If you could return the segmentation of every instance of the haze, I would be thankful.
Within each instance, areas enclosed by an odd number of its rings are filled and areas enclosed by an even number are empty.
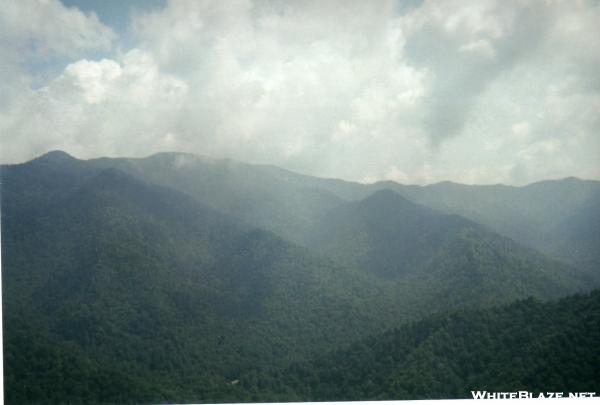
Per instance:
[[[112,1],[7,0],[0,9],[0,163],[24,162],[49,150],[62,149],[82,159],[103,156],[145,156],[162,151],[181,151],[216,157],[227,157],[249,162],[273,164],[307,174],[367,182],[383,180],[422,184],[448,180],[465,183],[522,184],[544,179],[572,176],[600,180],[600,74],[600,3],[596,1],[251,1]]]

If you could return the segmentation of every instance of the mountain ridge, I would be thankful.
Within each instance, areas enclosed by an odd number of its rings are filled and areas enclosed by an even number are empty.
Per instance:
[[[515,185],[500,183],[476,183],[470,184],[457,182],[452,180],[442,180],[426,184],[402,183],[392,180],[384,180],[368,183],[364,183],[354,180],[348,180],[332,177],[325,177],[301,173],[272,164],[264,163],[250,163],[235,159],[224,157],[216,157],[188,152],[172,151],[157,152],[146,156],[136,157],[106,157],[102,156],[85,159],[81,159],[65,151],[57,149],[46,152],[38,156],[20,163],[1,163],[0,166],[10,166],[19,165],[43,158],[56,157],[61,156],[81,161],[114,160],[114,159],[133,160],[143,160],[156,157],[164,157],[183,156],[198,159],[201,161],[225,161],[250,166],[268,168],[274,168],[287,173],[326,181],[331,180],[367,186],[384,185],[390,185],[421,188],[445,185],[455,185],[469,187],[495,187],[522,188],[531,186],[540,183],[547,183],[568,181],[600,183],[600,179],[582,178],[575,176],[568,176],[539,180],[520,185]]]
[[[25,164],[1,166],[4,336],[7,340],[6,363],[7,403],[34,403],[50,398],[52,402],[186,402],[260,399],[265,386],[294,398],[293,388],[271,379],[286,367],[351,345],[368,335],[382,333],[401,324],[451,310],[489,307],[532,296],[549,300],[593,287],[582,275],[470,219],[424,205],[395,190],[376,190],[356,184],[322,180],[229,162],[177,161],[177,156],[163,154],[151,159],[121,159],[79,160],[57,152]],[[593,234],[593,230],[576,226],[570,231],[577,235]],[[577,223],[587,224],[588,212],[578,210]],[[97,381],[101,389],[91,389],[84,381]],[[243,380],[243,391],[231,381]],[[68,386],[77,380],[75,392]]]

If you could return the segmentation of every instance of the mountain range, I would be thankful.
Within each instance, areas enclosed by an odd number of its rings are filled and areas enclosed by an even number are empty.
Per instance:
[[[274,231],[289,240],[306,244],[316,216],[346,201],[359,201],[379,190],[392,190],[415,203],[450,214],[456,214],[486,226],[506,237],[584,270],[596,277],[599,260],[598,251],[600,220],[600,181],[572,178],[543,181],[520,187],[500,185],[477,186],[445,182],[424,186],[404,185],[389,181],[367,184],[356,183],[333,179],[324,179],[298,174],[272,166],[247,164],[226,159],[214,159],[188,154],[160,153],[145,159],[98,159],[93,162],[100,167],[116,167],[131,175],[153,183],[165,185],[189,194],[209,205],[257,226]]]
[[[342,399],[463,397],[468,384],[508,387],[514,380],[524,387],[544,388],[525,371],[513,378],[491,377],[480,367],[503,367],[498,357],[473,366],[476,370],[459,371],[450,383],[427,368],[441,355],[451,368],[461,362],[458,352],[487,343],[510,354],[514,344],[497,334],[493,325],[523,324],[541,321],[561,308],[581,318],[583,352],[599,358],[591,346],[598,341],[598,293],[557,300],[563,297],[592,290],[600,284],[598,251],[600,182],[569,179],[542,182],[523,187],[460,185],[446,182],[423,187],[384,182],[369,185],[301,175],[278,168],[178,153],[162,153],[143,159],[111,158],[80,160],[56,150],[24,164],[1,166],[3,316],[5,348],[5,398],[8,403],[104,403],[269,401]],[[555,339],[529,330],[518,339],[532,339],[542,347],[523,351],[524,359],[557,350]],[[598,381],[598,363],[582,366],[582,385],[573,385],[578,376],[576,371],[557,385],[590,388]],[[346,363],[365,370],[353,377],[335,372]],[[396,350],[401,356],[381,359],[386,368],[374,367],[378,355]],[[469,341],[461,332],[487,327]],[[451,352],[437,353],[437,343],[449,345]],[[359,376],[365,384],[345,392]],[[567,324],[564,334],[571,336],[579,329]],[[560,360],[577,367],[578,356]],[[546,363],[542,369],[555,374],[554,364]],[[428,380],[414,380],[425,369]]]

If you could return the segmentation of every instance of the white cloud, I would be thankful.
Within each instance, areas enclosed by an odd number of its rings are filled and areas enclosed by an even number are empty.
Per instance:
[[[459,52],[463,52],[470,53],[480,54],[488,58],[493,58],[496,56],[496,52],[494,48],[488,40],[480,38],[462,45],[458,48]]]
[[[95,61],[81,60],[67,66],[62,74],[47,86],[22,95],[0,119],[0,131],[7,134],[18,134],[18,138],[1,137],[0,142],[3,155],[18,159],[26,158],[31,154],[36,155],[50,149],[63,149],[82,157],[91,157],[99,155],[116,155],[136,153],[149,154],[166,146],[173,147],[178,146],[177,138],[171,130],[176,123],[179,112],[186,100],[188,89],[184,81],[160,72],[151,56],[142,51],[135,49],[130,51],[119,60],[107,60]]]
[[[29,158],[41,150],[45,150],[49,146],[45,141],[44,132],[52,131],[53,121],[41,124],[38,131],[28,132],[24,128],[14,127],[13,123],[26,120],[37,121],[44,112],[45,104],[33,88],[38,69],[59,59],[72,58],[82,55],[89,51],[108,51],[116,37],[112,30],[101,23],[95,15],[87,15],[76,9],[68,9],[58,0],[9,0],[2,3],[0,10],[0,95],[0,158],[5,162],[17,161]],[[76,105],[67,108],[78,109]]]
[[[84,99],[90,104],[97,104],[109,97],[111,88],[116,86],[118,78],[122,76],[122,70],[120,65],[114,61],[104,59],[99,62],[95,62],[86,60],[82,60],[68,66],[65,70],[66,75],[68,76],[70,81],[82,91]]]
[[[512,135],[512,139],[518,142],[523,142],[528,140],[530,136],[532,131],[532,127],[530,123],[525,121],[524,121],[513,124],[511,128]]]
[[[9,0],[4,2],[0,10],[0,21],[3,28],[0,40],[4,51],[21,53],[20,57],[25,56],[46,57],[53,54],[76,56],[80,51],[90,49],[108,49],[116,35],[110,28],[103,25],[94,14],[86,15],[75,8],[66,8],[59,0]]]

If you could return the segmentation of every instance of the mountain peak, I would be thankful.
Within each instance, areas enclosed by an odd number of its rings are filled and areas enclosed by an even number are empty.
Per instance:
[[[388,189],[383,189],[375,192],[368,197],[363,200],[363,203],[371,205],[372,204],[378,205],[391,203],[394,204],[406,204],[413,205],[415,204],[408,200],[398,193],[392,190]]]
[[[52,162],[64,162],[73,161],[77,160],[77,159],[65,152],[60,150],[54,150],[46,153],[40,156],[36,159],[35,160],[47,161]]]

